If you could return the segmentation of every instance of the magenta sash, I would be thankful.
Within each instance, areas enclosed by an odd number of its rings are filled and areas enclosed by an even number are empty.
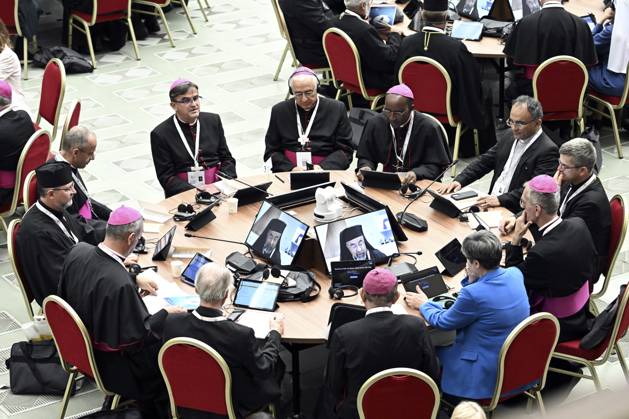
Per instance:
[[[204,171],[205,179],[205,184],[210,184],[215,182],[219,180],[217,174],[220,169],[220,165],[215,166],[210,168],[208,168]],[[177,177],[184,181],[188,182],[188,177],[187,172],[182,172],[177,174]]]
[[[14,189],[15,185],[16,177],[16,172],[12,171],[0,170],[0,188],[5,189]]]
[[[540,312],[548,312],[554,315],[559,319],[568,317],[576,313],[583,308],[588,301],[590,296],[589,289],[589,281],[585,281],[581,288],[573,294],[563,297],[541,297],[532,305],[536,307],[531,311]]]
[[[289,159],[294,166],[296,166],[297,162],[296,156],[296,152],[291,151],[287,150],[284,150],[284,156]],[[314,165],[318,165],[328,156],[321,156],[312,154],[311,156],[312,164]]]
[[[79,210],[79,214],[85,218],[86,219],[92,219],[92,212],[91,207],[89,203],[89,197],[84,204]]]

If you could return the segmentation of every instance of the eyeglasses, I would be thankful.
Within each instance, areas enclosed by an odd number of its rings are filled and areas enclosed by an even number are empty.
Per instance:
[[[315,90],[307,90],[309,91],[301,92],[294,92],[293,94],[295,98],[300,98],[298,99],[307,98],[312,98],[316,96],[317,95],[317,91]]]
[[[521,128],[535,121],[535,119],[527,122],[525,121],[515,121],[510,118],[508,118],[506,122],[506,124],[510,127],[516,127]]]
[[[193,103],[193,102],[197,102],[202,99],[204,97],[197,95],[190,97],[185,97],[180,100],[173,100],[174,103],[184,104],[185,105],[189,105]]]
[[[563,170],[574,169],[582,167],[583,166],[568,166],[564,164],[560,161],[558,163],[558,168],[559,170]]]
[[[55,191],[59,191],[68,192],[75,191],[75,187],[73,182],[71,185],[63,188],[51,188],[51,190]]]
[[[408,110],[397,111],[391,110],[387,108],[383,108],[382,111],[382,113],[394,116],[401,116],[409,110],[407,109]]]

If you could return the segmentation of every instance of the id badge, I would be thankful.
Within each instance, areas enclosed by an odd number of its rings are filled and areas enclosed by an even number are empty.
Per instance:
[[[205,173],[203,168],[195,167],[191,167],[187,173],[188,179],[188,183],[196,187],[201,187],[205,185]]]
[[[300,167],[304,167],[305,168],[307,163],[312,165],[312,153],[310,152],[296,152],[296,165]]]

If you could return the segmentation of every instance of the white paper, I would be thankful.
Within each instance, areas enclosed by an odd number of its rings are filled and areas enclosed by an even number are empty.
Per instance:
[[[150,223],[145,223],[143,229],[144,233],[153,233],[155,234],[160,233],[161,227],[161,225],[160,224]]]
[[[238,318],[237,323],[251,328],[254,330],[255,337],[259,339],[263,339],[267,336],[270,331],[270,321],[275,314],[271,312],[267,312],[255,310],[247,310]]]
[[[225,195],[233,195],[236,191],[238,188],[232,184],[227,180],[223,180],[213,183],[213,184],[219,191]]]
[[[399,315],[403,315],[408,314],[408,313],[404,307],[400,304],[397,303],[393,304],[392,303],[391,307],[393,314]]]
[[[150,314],[154,314],[161,309],[169,305],[164,298],[170,297],[183,296],[187,295],[183,290],[178,287],[176,283],[168,281],[152,270],[147,270],[138,275],[139,278],[150,278],[156,283],[157,287],[156,295],[150,295],[143,297],[144,302]]]
[[[486,227],[493,228],[498,228],[502,219],[502,213],[499,211],[490,211],[486,212],[479,212],[475,213],[476,215]],[[472,214],[468,214],[468,223],[471,229],[475,229],[478,225],[476,218]]]
[[[144,220],[161,224],[165,222],[171,218],[171,214],[166,214],[151,210],[147,209],[143,209],[141,212],[144,219]]]

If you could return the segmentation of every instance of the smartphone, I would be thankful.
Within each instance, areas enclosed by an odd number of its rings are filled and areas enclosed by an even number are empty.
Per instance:
[[[478,196],[477,192],[471,190],[467,190],[469,191],[455,193],[451,195],[452,199],[457,200],[462,200]]]
[[[227,318],[232,321],[237,321],[239,317],[243,314],[245,310],[243,309],[241,309],[235,308],[228,316]]]

